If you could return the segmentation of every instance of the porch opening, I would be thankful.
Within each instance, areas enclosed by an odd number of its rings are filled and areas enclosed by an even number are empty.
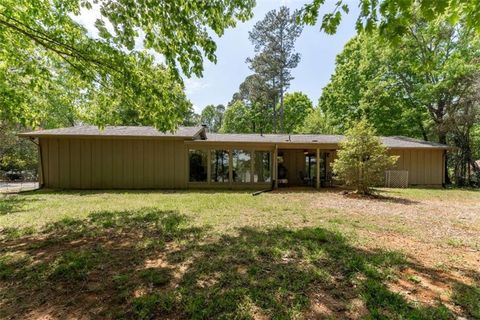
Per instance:
[[[317,187],[317,176],[319,173],[319,187],[331,186],[331,174],[330,163],[332,160],[332,152],[328,150],[319,150],[319,155],[317,160],[317,149],[279,149],[278,152],[277,164],[278,184],[279,187],[302,186]]]

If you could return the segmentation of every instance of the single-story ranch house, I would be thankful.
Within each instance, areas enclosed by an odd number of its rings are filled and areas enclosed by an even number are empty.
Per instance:
[[[174,133],[162,133],[152,127],[130,126],[107,127],[101,130],[93,126],[78,126],[67,128],[35,131],[19,134],[31,139],[38,144],[40,157],[40,183],[43,187],[59,189],[146,189],[150,188],[175,189],[202,188],[244,188],[267,189],[273,187],[306,185],[318,188],[331,183],[331,163],[335,158],[339,143],[344,137],[337,135],[239,134],[211,134],[203,127],[181,127]],[[400,156],[394,172],[399,172],[408,185],[441,186],[444,182],[445,154],[449,146],[403,137],[381,137],[382,142],[388,147],[390,153]]]

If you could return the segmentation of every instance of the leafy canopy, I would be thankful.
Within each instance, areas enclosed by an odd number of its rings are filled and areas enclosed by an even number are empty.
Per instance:
[[[12,171],[35,170],[37,169],[37,148],[32,142],[17,136],[16,134],[19,128],[5,123],[0,122],[0,171]]]
[[[377,136],[374,128],[364,119],[363,119],[346,132],[345,139],[340,142],[340,147],[337,153],[337,158],[333,164],[333,171],[336,176],[348,186],[354,187],[358,193],[365,194],[371,194],[373,186],[377,186],[383,181],[385,170],[394,166],[399,156],[389,156],[385,147]]]
[[[291,93],[286,93],[284,100],[284,130],[288,133],[299,132],[300,128],[303,124],[305,119],[313,110],[313,105],[311,101],[307,95],[301,92],[295,92]]]
[[[252,133],[252,123],[250,119],[250,109],[241,101],[237,100],[228,106],[225,112],[223,124],[219,132],[226,133]]]
[[[210,132],[218,132],[222,126],[224,115],[225,109],[224,105],[221,104],[216,106],[212,105],[207,105],[202,111],[200,117],[200,121],[202,125],[206,125]]]
[[[220,36],[228,28],[251,17],[254,0],[170,1],[153,2],[122,0],[115,1],[79,0],[56,1],[38,0],[5,0],[0,3],[0,87],[1,119],[32,126],[57,126],[51,122],[50,114],[67,115],[68,121],[78,119],[102,125],[121,122],[124,114],[133,113],[142,124],[153,124],[162,130],[173,130],[191,107],[183,92],[183,84],[179,76],[180,71],[189,76],[202,74],[204,57],[215,63],[216,46],[209,30]],[[99,35],[95,38],[72,18],[80,13],[89,14],[92,8],[101,14],[95,24]],[[139,43],[146,50],[137,50]],[[158,53],[155,58],[150,52]],[[158,62],[165,61],[165,66]]]
[[[376,32],[369,34],[362,32],[350,41],[337,57],[335,71],[328,85],[324,88],[319,103],[322,112],[326,117],[330,125],[339,133],[348,128],[350,124],[365,116],[381,135],[404,135],[422,138],[426,140],[434,139],[445,144],[448,128],[447,123],[450,116],[455,114],[463,95],[470,91],[471,81],[464,81],[479,72],[480,43],[478,36],[462,24],[451,26],[440,19],[433,22],[417,20],[410,30],[398,39],[399,47],[393,47]]]
[[[360,11],[356,25],[359,31],[365,30],[371,31],[379,27],[380,33],[388,38],[393,39],[407,32],[409,27],[418,18],[428,21],[433,21],[439,17],[443,16],[446,21],[453,25],[461,21],[468,27],[480,32],[480,2],[477,0],[357,0]],[[321,29],[329,34],[335,34],[342,19],[342,15],[349,13],[352,3],[346,0],[338,0],[333,11],[328,12],[321,17]],[[313,0],[302,8],[299,21],[312,25],[316,24],[319,18],[321,10],[325,3],[325,0]]]

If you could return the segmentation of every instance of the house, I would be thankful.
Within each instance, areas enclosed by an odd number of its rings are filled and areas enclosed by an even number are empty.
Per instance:
[[[101,130],[93,126],[74,127],[28,132],[19,135],[31,139],[38,144],[40,157],[40,183],[43,187],[58,189],[140,189],[247,188],[264,189],[272,187],[306,185],[318,188],[328,183],[331,176],[330,164],[334,161],[339,142],[345,137],[338,135],[238,134],[222,134],[210,133],[203,127],[181,127],[174,133],[162,133],[152,127],[128,126],[107,127]],[[389,153],[400,156],[395,170],[406,173],[409,185],[441,186],[444,182],[445,155],[449,146],[403,137],[381,137],[382,142],[389,148]]]

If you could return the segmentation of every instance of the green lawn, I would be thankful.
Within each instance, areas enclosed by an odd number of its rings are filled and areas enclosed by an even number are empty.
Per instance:
[[[0,318],[89,318],[246,319],[350,318],[447,319],[457,316],[480,318],[480,205],[480,192],[463,190],[392,189],[381,191],[381,199],[358,199],[339,194],[339,190],[317,192],[301,190],[266,193],[254,197],[248,192],[136,192],[56,192],[40,191],[0,197]]]

